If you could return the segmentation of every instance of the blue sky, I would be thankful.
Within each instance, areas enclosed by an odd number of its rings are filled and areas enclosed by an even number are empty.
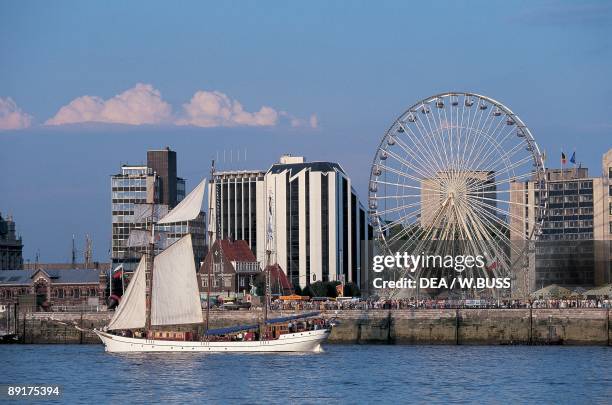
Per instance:
[[[32,259],[38,249],[44,262],[69,260],[72,233],[77,235],[79,248],[86,233],[93,235],[96,260],[107,260],[110,234],[109,176],[124,162],[139,163],[146,158],[146,149],[170,146],[178,152],[180,173],[192,187],[208,170],[211,158],[225,150],[247,149],[247,161],[223,166],[266,169],[284,152],[304,155],[310,160],[339,161],[354,180],[358,192],[364,197],[371,161],[382,133],[404,109],[423,97],[449,90],[471,91],[487,95],[506,104],[523,119],[549,157],[548,165],[557,166],[561,149],[577,152],[577,158],[595,174],[600,174],[602,152],[612,146],[612,5],[608,2],[517,1],[513,2],[470,1],[398,2],[319,1],[160,2],[5,1],[0,3],[0,102],[0,127],[4,108],[5,130],[0,131],[0,212],[13,214],[25,244],[25,259]],[[126,118],[125,104],[134,101],[139,105],[134,116],[143,118],[135,125],[116,123]],[[216,115],[206,109],[211,101],[228,108]],[[107,123],[73,123],[92,115]],[[71,110],[59,110],[77,99]]]

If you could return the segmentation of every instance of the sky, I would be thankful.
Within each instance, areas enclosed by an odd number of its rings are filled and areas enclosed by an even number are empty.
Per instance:
[[[191,189],[209,171],[211,159],[219,157],[222,169],[267,169],[283,153],[305,156],[309,161],[324,160],[340,162],[362,198],[367,196],[367,180],[376,148],[387,127],[407,108],[420,99],[446,91],[468,91],[487,95],[502,102],[521,117],[549,158],[547,166],[558,167],[561,150],[576,152],[576,159],[598,176],[601,172],[601,156],[612,144],[612,3],[592,1],[431,1],[245,1],[209,2],[103,1],[0,1],[0,213],[13,216],[24,242],[24,259],[33,261],[37,251],[42,262],[69,261],[73,234],[81,256],[86,233],[93,238],[94,260],[108,261],[110,241],[110,175],[118,172],[121,164],[145,162],[147,149],[169,146],[178,153],[178,171]]]

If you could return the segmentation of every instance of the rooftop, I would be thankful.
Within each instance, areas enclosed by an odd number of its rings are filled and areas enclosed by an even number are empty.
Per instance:
[[[0,271],[0,285],[32,285],[32,277],[39,271],[46,273],[51,279],[54,284],[96,284],[99,282],[100,272],[97,270],[82,270],[65,269],[61,270],[4,270]]]

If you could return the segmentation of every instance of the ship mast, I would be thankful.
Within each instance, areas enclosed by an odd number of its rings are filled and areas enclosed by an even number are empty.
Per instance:
[[[212,160],[211,171],[211,187],[209,193],[209,209],[208,213],[209,229],[208,233],[209,235],[209,249],[210,259],[209,264],[207,267],[207,303],[206,310],[205,331],[208,332],[209,328],[210,306],[211,282],[211,268],[213,264],[214,259],[212,254],[213,242],[213,233],[212,228],[210,223],[211,219],[212,205],[212,193],[214,188],[215,195],[216,197],[216,184],[214,175],[215,169],[215,162],[216,161]],[[215,212],[215,216],[219,213]],[[217,228],[217,236],[219,231]]]
[[[147,245],[145,255],[146,259],[145,280],[146,285],[145,294],[146,309],[145,316],[145,324],[146,334],[148,338],[151,330],[151,315],[152,297],[153,279],[154,257],[155,242],[154,223],[155,193],[155,178],[152,184],[151,200],[148,202],[151,206],[151,215],[149,225],[151,228],[151,235]]]

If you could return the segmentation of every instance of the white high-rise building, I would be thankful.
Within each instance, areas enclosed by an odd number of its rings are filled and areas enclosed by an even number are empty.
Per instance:
[[[248,172],[241,171],[217,173],[215,177],[216,192],[210,193],[210,228],[216,237],[218,228],[220,238],[246,239],[260,263],[266,263],[267,240],[270,236],[270,263],[278,263],[295,286],[303,287],[317,281],[336,281],[352,282],[367,289],[367,244],[371,230],[366,212],[351,185],[351,180],[337,163],[325,162],[305,162],[303,157],[284,156],[265,173],[256,171]],[[218,219],[215,212],[221,213]]]

